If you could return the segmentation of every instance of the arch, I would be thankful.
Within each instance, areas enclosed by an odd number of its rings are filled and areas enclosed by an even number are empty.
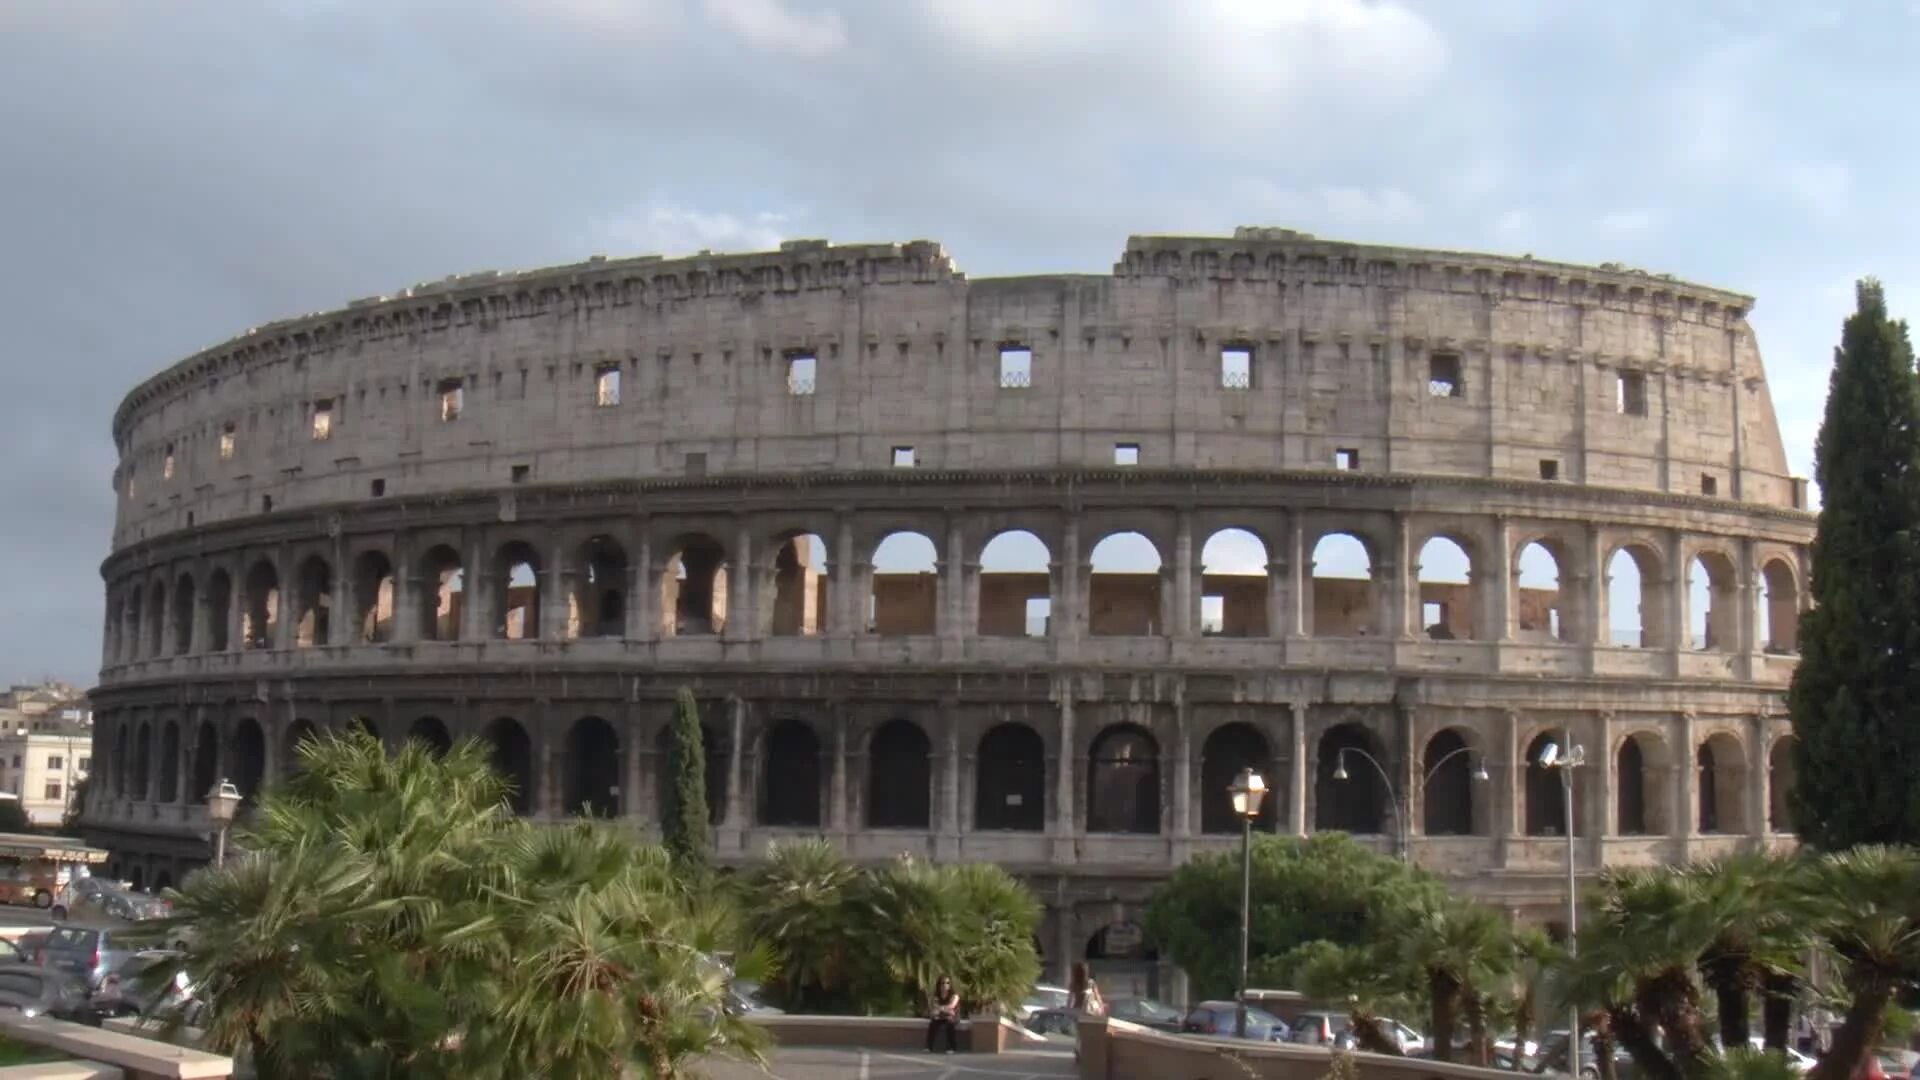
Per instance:
[[[577,816],[599,818],[615,818],[621,813],[621,793],[620,782],[622,762],[620,742],[612,726],[605,720],[596,716],[585,716],[576,721],[569,733],[567,743],[568,765],[565,801],[566,812]]]
[[[1792,809],[1792,795],[1796,780],[1795,736],[1787,735],[1774,740],[1768,754],[1768,824],[1770,831],[1777,833],[1790,833],[1794,831]]]
[[[1252,532],[1239,528],[1225,528],[1210,535],[1202,546],[1201,557],[1199,628],[1201,634],[1240,638],[1271,636],[1267,616],[1269,556],[1265,543]]]
[[[351,733],[362,734],[377,742],[382,741],[378,723],[368,716],[362,714],[353,716],[348,720],[347,731]]]
[[[1451,836],[1483,834],[1486,830],[1485,808],[1476,796],[1476,773],[1485,763],[1476,761],[1469,734],[1459,728],[1446,728],[1435,733],[1427,742],[1422,757],[1422,829],[1428,835]]]
[[[1093,636],[1151,636],[1167,632],[1161,576],[1162,556],[1151,540],[1139,532],[1122,532],[1104,536],[1091,550],[1087,609],[1088,633]]]
[[[132,890],[141,892],[144,888],[144,866],[135,863],[128,870],[127,880]]]
[[[1798,652],[1799,601],[1797,584],[1792,567],[1785,559],[1775,558],[1765,561],[1759,576],[1758,628],[1764,651],[1776,654],[1794,654]]]
[[[709,824],[720,824],[725,820],[729,793],[729,748],[725,738],[714,726],[703,721],[701,727],[704,768],[704,782]],[[655,738],[656,819],[664,822],[670,810],[668,800],[674,780],[670,752],[672,730],[670,725],[662,725]]]
[[[141,801],[148,799],[151,794],[151,775],[153,734],[151,724],[143,721],[139,724],[134,737],[132,763],[132,798]]]
[[[767,628],[769,634],[776,636],[817,636],[825,632],[829,624],[830,582],[826,541],[816,534],[804,533],[783,537],[775,554],[773,579],[774,587]]]
[[[1244,818],[1233,809],[1230,789],[1241,770],[1250,768],[1261,774],[1267,783],[1268,791],[1254,824],[1255,829],[1271,831],[1277,817],[1281,791],[1271,747],[1266,737],[1251,723],[1235,721],[1220,725],[1208,735],[1201,747],[1201,831],[1210,834],[1230,834],[1241,832]]]
[[[786,718],[777,722],[765,735],[761,767],[761,821],[765,826],[817,828],[821,821],[820,743],[812,728],[797,718]]]
[[[132,778],[129,725],[125,720],[115,724],[114,750],[112,764],[114,775],[113,787],[117,797],[128,798],[132,790]]]
[[[1541,758],[1549,746],[1559,746],[1564,754],[1566,734],[1560,730],[1541,731],[1528,743],[1525,755],[1524,821],[1526,836],[1567,836],[1569,828],[1561,770],[1543,765]],[[1578,836],[1578,805],[1571,825]]]
[[[931,635],[937,632],[937,615],[940,597],[937,550],[931,539],[917,532],[898,531],[886,535],[876,546],[872,555],[872,586],[868,597],[867,626],[869,632],[882,635]]]
[[[1648,834],[1646,797],[1647,783],[1645,753],[1637,737],[1629,736],[1621,741],[1615,756],[1616,815],[1615,830],[1617,834],[1627,836]]]
[[[299,749],[304,743],[318,740],[318,732],[315,724],[306,718],[296,718],[285,730],[282,739],[280,760],[282,764],[282,775],[290,777],[304,770]]]
[[[1329,727],[1319,739],[1316,772],[1315,830],[1320,831],[1342,831],[1357,835],[1378,835],[1384,832],[1388,817],[1393,812],[1393,796],[1380,770],[1391,772],[1393,766],[1380,739],[1367,727],[1357,722],[1342,722]],[[1380,769],[1357,755],[1360,751],[1372,757]],[[1345,779],[1335,778],[1344,766]]]
[[[1738,640],[1737,578],[1732,559],[1720,551],[1701,551],[1688,564],[1688,629],[1690,646],[1697,651],[1727,652],[1736,649]]]
[[[298,590],[297,621],[295,627],[295,644],[300,647],[324,646],[328,644],[333,600],[333,578],[331,566],[318,555],[309,555],[300,565],[298,577]]]
[[[1563,642],[1575,640],[1563,584],[1566,579],[1564,553],[1556,543],[1544,540],[1531,540],[1520,546],[1515,563],[1516,590],[1514,604],[1517,640],[1534,642]]]
[[[278,571],[270,561],[260,560],[255,563],[247,575],[242,630],[243,646],[248,649],[269,649],[273,647],[280,617],[280,592]]]
[[[1608,641],[1617,647],[1663,648],[1667,640],[1663,621],[1659,616],[1662,606],[1658,588],[1661,577],[1659,555],[1646,545],[1628,544],[1617,549],[1609,556],[1605,586],[1609,612]]]
[[[683,538],[665,564],[660,585],[662,636],[712,636],[725,632],[729,579],[727,552],[718,542],[702,534]]]
[[[392,640],[395,597],[395,576],[391,560],[381,551],[365,551],[356,558],[353,569],[354,631],[357,641],[364,643],[384,643]]]
[[[153,889],[156,894],[160,894],[173,887],[174,883],[171,873],[163,869],[156,873],[153,880]]]
[[[208,647],[210,651],[221,652],[230,648],[228,620],[232,604],[232,578],[225,569],[216,569],[208,579],[206,603],[209,612],[208,629]]]
[[[181,794],[179,790],[181,738],[179,722],[169,719],[161,728],[159,756],[157,774],[158,780],[156,800],[165,804],[180,801]]]
[[[264,733],[257,720],[244,716],[235,724],[232,741],[226,747],[228,755],[227,775],[244,797],[250,800],[257,799],[266,778],[266,745]]]
[[[139,659],[141,655],[141,644],[144,627],[142,619],[144,590],[140,583],[134,582],[127,587],[124,636],[124,660],[131,661]]]
[[[1363,637],[1380,635],[1382,626],[1372,557],[1365,542],[1351,533],[1333,532],[1320,537],[1313,548],[1310,567],[1311,592],[1309,609],[1306,613],[1309,633],[1315,636]]]
[[[196,605],[196,589],[192,574],[182,573],[176,580],[172,602],[173,624],[173,655],[189,655],[194,649],[194,628]]]
[[[897,718],[884,723],[871,738],[868,753],[868,792],[866,815],[868,828],[925,829],[930,825],[932,775],[930,742],[922,729],[910,720]]]
[[[419,636],[426,641],[455,641],[461,638],[466,604],[466,573],[460,556],[451,546],[437,545],[428,550],[421,560],[420,621]]]
[[[1043,831],[1045,827],[1046,754],[1042,738],[1030,725],[1011,721],[997,724],[982,735],[977,748],[974,825],[975,831]]]
[[[185,794],[189,800],[202,799],[213,790],[220,778],[219,757],[221,748],[217,728],[209,721],[202,721],[197,727],[193,743],[190,788]]]
[[[1157,742],[1147,730],[1131,722],[1109,725],[1093,741],[1089,753],[1086,830],[1091,833],[1157,834],[1161,831],[1160,778]]]
[[[589,538],[581,544],[576,553],[579,570],[569,602],[568,638],[624,638],[628,606],[629,560],[624,547],[611,536],[600,534]]]
[[[1416,575],[1419,597],[1419,633],[1433,640],[1471,640],[1479,637],[1478,593],[1473,584],[1473,562],[1464,545],[1449,536],[1435,535],[1422,544],[1417,556]]]
[[[1698,831],[1702,834],[1743,834],[1749,831],[1746,812],[1747,772],[1744,749],[1738,738],[1723,731],[1712,735],[1700,743],[1696,751]]]
[[[509,640],[535,640],[541,635],[541,559],[531,544],[516,540],[502,545],[495,553],[492,579],[495,590],[493,609],[493,637]]]
[[[451,735],[444,723],[435,716],[427,715],[415,720],[409,729],[407,737],[410,741],[419,742],[436,758],[444,756],[452,747]]]
[[[492,768],[510,785],[506,803],[516,815],[527,816],[534,805],[534,778],[530,739],[525,729],[511,717],[498,717],[486,726],[483,737],[490,747]]]
[[[1024,530],[1007,530],[994,535],[981,550],[976,631],[980,636],[1045,638],[1051,630],[1052,556],[1046,544],[1034,533]]]
[[[167,589],[163,582],[155,581],[149,588],[147,615],[148,624],[147,631],[148,636],[146,656],[158,658],[165,655],[164,644],[164,631],[166,623],[166,611]]]

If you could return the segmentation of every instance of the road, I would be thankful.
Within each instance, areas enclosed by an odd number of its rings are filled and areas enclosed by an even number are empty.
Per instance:
[[[760,1067],[732,1062],[702,1062],[702,1070],[713,1080],[1047,1080],[1077,1076],[1070,1048],[1016,1051],[996,1056],[978,1055],[933,1055],[874,1050],[869,1051],[820,1048],[795,1048],[778,1051],[764,1071]]]

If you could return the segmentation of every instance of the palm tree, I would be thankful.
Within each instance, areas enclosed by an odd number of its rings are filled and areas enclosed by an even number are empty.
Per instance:
[[[1418,970],[1425,983],[1430,1009],[1430,1031],[1436,1060],[1453,1061],[1454,1040],[1460,1011],[1478,998],[1477,989],[1511,968],[1514,942],[1506,922],[1494,910],[1449,894],[1421,893],[1413,897],[1406,915],[1407,924],[1396,933],[1404,963]]]
[[[1897,992],[1920,983],[1920,853],[1912,849],[1871,846],[1826,855],[1807,868],[1803,894],[1817,903],[1824,946],[1838,961],[1841,984],[1850,997],[1840,1027],[1810,1080],[1847,1080],[1880,1038],[1888,1006]]]
[[[849,999],[853,967],[851,953],[857,947],[872,947],[875,942],[858,942],[847,897],[857,880],[857,871],[837,850],[821,839],[771,844],[765,864],[756,871],[748,886],[745,916],[747,934],[771,950],[778,968],[776,982],[783,1007],[819,1010]]]
[[[1812,943],[1808,916],[1796,883],[1801,863],[1765,854],[1745,854],[1687,868],[1679,873],[1697,915],[1712,934],[1698,962],[1702,978],[1716,998],[1721,1046],[1728,1050],[1749,1046],[1751,1001],[1756,994],[1766,994],[1764,1001],[1772,1005],[1782,984],[1798,979],[1801,957]],[[1785,1013],[1775,1005],[1769,1014],[1768,1047],[1785,1048]]]

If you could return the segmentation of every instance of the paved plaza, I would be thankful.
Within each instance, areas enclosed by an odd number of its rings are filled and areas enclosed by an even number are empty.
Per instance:
[[[1076,1076],[1071,1049],[1054,1049],[1014,1052],[997,1056],[975,1055],[932,1055],[892,1051],[819,1048],[795,1048],[777,1051],[766,1068],[731,1062],[719,1062],[702,1065],[706,1075],[715,1080],[920,1080],[1039,1080]]]

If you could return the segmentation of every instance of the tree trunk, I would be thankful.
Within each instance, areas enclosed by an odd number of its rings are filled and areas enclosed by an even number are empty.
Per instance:
[[[1773,1051],[1783,1051],[1788,1048],[1791,1037],[1791,1020],[1793,997],[1797,987],[1797,980],[1790,975],[1776,973],[1767,975],[1763,982],[1762,1017],[1763,1037],[1766,1048]]]
[[[1750,1040],[1749,996],[1746,987],[1736,979],[1719,980],[1714,987],[1717,1002],[1719,1031],[1723,1052],[1747,1048]]]
[[[1469,988],[1465,999],[1469,1032],[1468,1054],[1470,1064],[1485,1067],[1490,1063],[1490,1042],[1487,1027],[1487,996]]]
[[[1405,1056],[1397,1041],[1388,1037],[1376,1017],[1356,1011],[1350,1013],[1351,1028],[1358,1048],[1369,1052],[1397,1056]]]
[[[1892,995],[1892,984],[1875,977],[1857,988],[1840,1027],[1834,1034],[1830,1048],[1809,1075],[1809,1080],[1850,1080],[1880,1035],[1886,1009]]]
[[[1431,1017],[1429,1036],[1432,1042],[1434,1061],[1451,1062],[1454,1056],[1454,1034],[1456,1026],[1456,1007],[1459,995],[1459,984],[1448,973],[1431,971],[1429,978]]]
[[[1600,1080],[1617,1080],[1614,1056],[1614,1038],[1606,1016],[1602,1013],[1597,1023],[1592,1024],[1595,1067]]]
[[[1651,1032],[1631,1010],[1622,1008],[1609,1010],[1608,1015],[1611,1029],[1622,1046],[1626,1048],[1636,1065],[1639,1074],[1648,1080],[1682,1080],[1682,1073],[1673,1060],[1661,1048]]]

